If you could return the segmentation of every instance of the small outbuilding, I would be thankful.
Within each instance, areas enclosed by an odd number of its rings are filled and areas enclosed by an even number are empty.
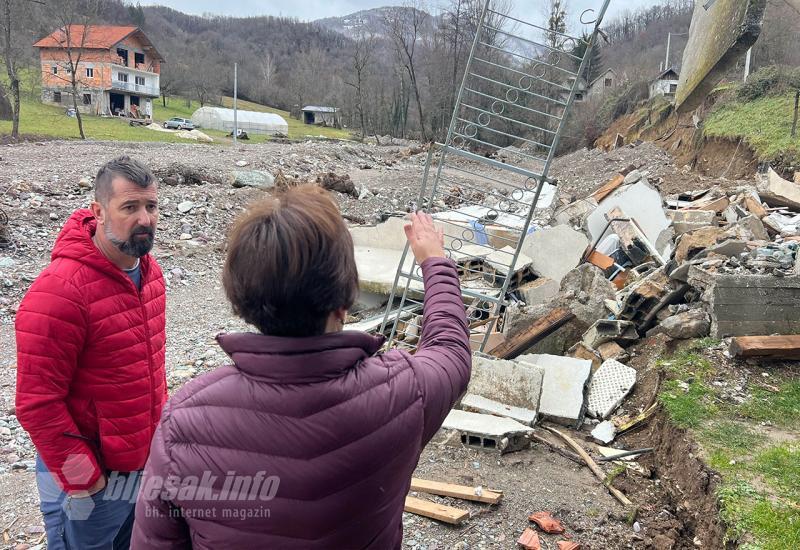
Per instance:
[[[339,109],[334,107],[320,106],[306,106],[301,109],[302,119],[305,124],[330,126],[340,128],[341,126],[341,119]]]
[[[669,99],[674,99],[677,90],[679,79],[679,74],[674,68],[668,68],[668,69],[659,74],[655,79],[651,81],[649,91],[649,97],[652,98],[658,95],[662,95]]]
[[[278,114],[243,110],[237,110],[237,128],[243,130],[249,134],[288,135],[288,122]],[[191,117],[193,123],[203,129],[213,129],[228,132],[232,132],[234,128],[234,113],[233,109],[206,106],[196,110]]]

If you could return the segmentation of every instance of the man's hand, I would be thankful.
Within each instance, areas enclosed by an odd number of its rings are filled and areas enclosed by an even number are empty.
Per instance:
[[[106,487],[107,481],[105,475],[101,475],[93,485],[87,490],[74,491],[70,493],[70,496],[76,498],[85,498],[93,495],[101,491]]]
[[[430,215],[420,211],[419,212],[411,213],[408,217],[412,224],[404,226],[405,233],[411,247],[413,253],[418,264],[422,264],[427,259],[433,257],[445,257],[444,248],[444,241],[443,230],[436,228]]]

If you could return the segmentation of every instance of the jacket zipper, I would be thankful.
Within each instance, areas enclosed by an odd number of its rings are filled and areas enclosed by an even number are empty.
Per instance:
[[[153,362],[150,338],[149,321],[144,303],[142,297],[142,292],[146,286],[145,275],[145,270],[142,268],[141,278],[142,284],[141,289],[136,289],[144,321],[145,337],[147,349],[148,363],[149,400],[150,404],[149,408],[150,418],[150,440],[153,437],[155,429],[154,401],[153,394],[154,390],[153,369]]]

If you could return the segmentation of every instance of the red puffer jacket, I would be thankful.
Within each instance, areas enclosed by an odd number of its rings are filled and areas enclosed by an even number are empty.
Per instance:
[[[91,242],[97,223],[90,210],[80,209],[73,214],[62,229],[52,252],[51,263],[37,278],[22,301],[16,319],[16,334],[18,359],[16,406],[18,420],[29,433],[47,468],[56,475],[67,491],[86,489],[94,483],[104,470],[132,471],[142,469],[147,459],[151,440],[167,397],[165,371],[165,286],[161,269],[153,258],[147,255],[141,258],[141,292],[137,289],[129,277],[105,257]]]

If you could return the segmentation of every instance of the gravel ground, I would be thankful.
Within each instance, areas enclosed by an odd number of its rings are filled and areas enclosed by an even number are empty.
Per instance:
[[[213,340],[216,333],[247,328],[231,316],[221,289],[220,272],[226,228],[247,203],[264,195],[258,188],[234,188],[223,181],[232,170],[263,170],[305,180],[325,171],[349,175],[357,186],[369,189],[361,200],[337,193],[343,213],[373,222],[392,212],[403,211],[418,193],[426,155],[402,146],[381,147],[332,143],[268,144],[228,148],[201,145],[50,142],[42,144],[22,144],[0,148],[0,208],[10,217],[8,232],[12,245],[0,251],[0,478],[0,531],[16,520],[9,532],[11,539],[4,542],[0,533],[0,548],[14,548],[17,543],[35,544],[41,537],[41,525],[32,466],[34,457],[32,444],[13,416],[15,376],[14,311],[29,285],[48,262],[52,244],[66,218],[74,209],[89,204],[91,194],[79,182],[91,177],[106,160],[123,153],[136,156],[164,175],[177,163],[202,169],[222,182],[208,185],[164,185],[161,189],[162,213],[154,254],[164,269],[168,283],[167,340],[167,369],[171,392],[189,379],[221,364],[226,359]],[[458,528],[407,514],[404,519],[406,546],[419,549],[450,548],[511,548],[528,523],[527,515],[538,510],[551,510],[586,549],[645,548],[644,538],[625,523],[625,514],[589,471],[541,446],[503,456],[442,444],[443,435],[425,449],[417,473],[418,477],[504,490],[505,498],[501,506],[492,508],[444,498],[435,500],[470,509],[473,516]],[[555,548],[555,538],[544,536],[544,548]],[[604,183],[604,171],[588,176]],[[607,163],[612,173],[620,168],[613,162]],[[582,177],[578,171],[571,176],[576,183]]]

